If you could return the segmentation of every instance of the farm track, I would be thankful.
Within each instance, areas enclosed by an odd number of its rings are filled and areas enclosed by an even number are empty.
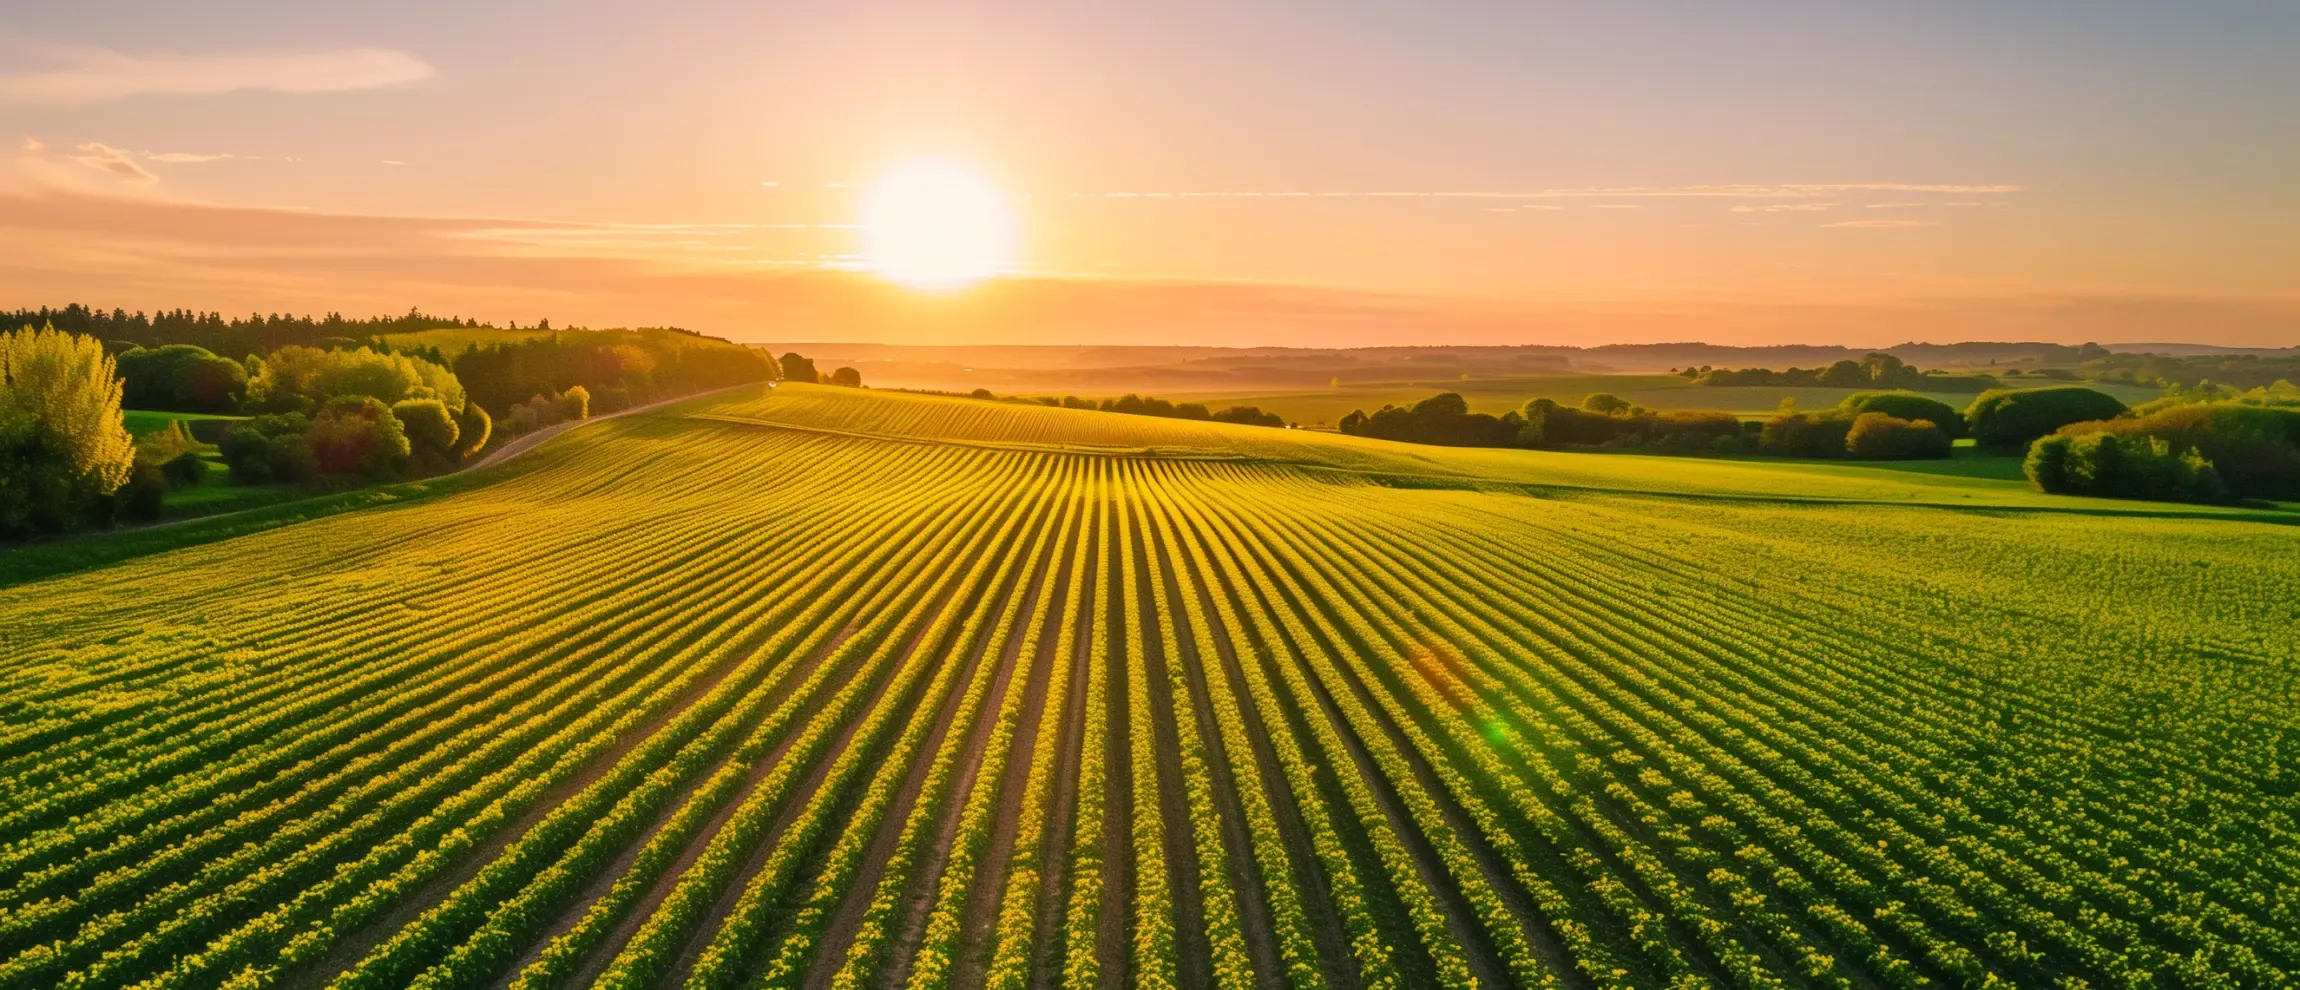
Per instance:
[[[1504,486],[1391,487],[1314,460],[1320,439],[1059,410],[798,387],[706,399],[695,417],[630,417],[534,450],[515,478],[453,497],[332,517],[15,588],[0,605],[0,788],[0,989],[298,987],[1036,990],[1658,986],[1883,988],[1999,984],[2287,986],[2300,972],[2300,742],[2290,624],[2300,577],[2267,528],[2231,522],[1980,518],[1932,510],[1613,496],[1531,499]]]

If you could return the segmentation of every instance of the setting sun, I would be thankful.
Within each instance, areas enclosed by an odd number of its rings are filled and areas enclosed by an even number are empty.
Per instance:
[[[865,253],[872,268],[890,279],[918,287],[947,288],[960,286],[994,275],[1008,259],[1013,240],[1012,221],[1002,196],[991,184],[965,165],[945,160],[922,160],[901,165],[884,175],[871,190],[863,208],[862,224]]]

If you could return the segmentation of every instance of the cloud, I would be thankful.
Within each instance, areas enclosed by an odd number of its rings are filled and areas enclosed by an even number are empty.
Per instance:
[[[1473,199],[1500,200],[1672,198],[1702,199],[1802,200],[1828,198],[1850,193],[1896,192],[1962,195],[2009,194],[2027,191],[2024,185],[1927,184],[1874,182],[1868,183],[1716,184],[1670,186],[1564,187],[1512,191],[1500,190],[1398,190],[1351,192],[1257,191],[1200,191],[1178,192],[1129,191],[1070,192],[1070,198],[1151,199],[1176,198],[1285,198],[1306,197],[1337,198]]]
[[[1885,202],[1883,203],[1871,203],[1865,205],[1867,209],[1898,209],[1921,208],[1930,204],[1919,202]]]
[[[75,154],[65,156],[81,164],[116,176],[129,183],[143,185],[154,184],[158,178],[134,161],[128,153],[101,143],[87,143],[77,146]]]
[[[1844,221],[1819,225],[1825,228],[1846,228],[1891,229],[1937,226],[1937,222],[1928,220],[1881,220],[1858,220]]]
[[[224,153],[208,154],[173,152],[152,153],[147,151],[143,156],[149,161],[167,164],[191,164],[212,162],[235,158],[235,155]]]
[[[1757,205],[1747,204],[1730,207],[1731,212],[1742,213],[1805,212],[1826,211],[1841,204],[1830,202],[1800,202],[1798,203],[1773,203]]]
[[[50,66],[0,77],[0,102],[75,105],[114,101],[142,95],[214,95],[240,91],[260,91],[297,94],[340,92],[403,85],[434,77],[435,68],[414,55],[390,49],[366,48],[324,52],[252,55],[168,56],[134,55],[94,48],[48,48],[41,52]]]

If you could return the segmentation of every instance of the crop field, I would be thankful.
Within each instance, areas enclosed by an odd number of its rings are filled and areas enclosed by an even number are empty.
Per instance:
[[[813,386],[739,391],[584,427],[497,469],[494,482],[0,588],[0,988],[609,988],[2276,987],[2300,975],[2300,543],[2280,513],[2059,499],[2001,480],[1853,468],[1405,447],[1357,438]]]

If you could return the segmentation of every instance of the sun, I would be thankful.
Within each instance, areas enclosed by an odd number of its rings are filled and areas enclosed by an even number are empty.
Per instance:
[[[908,162],[885,173],[870,190],[861,215],[865,254],[871,267],[889,279],[917,287],[941,289],[961,287],[996,274],[1008,260],[1013,244],[1013,224],[1006,202],[993,185],[965,165],[941,158]]]

